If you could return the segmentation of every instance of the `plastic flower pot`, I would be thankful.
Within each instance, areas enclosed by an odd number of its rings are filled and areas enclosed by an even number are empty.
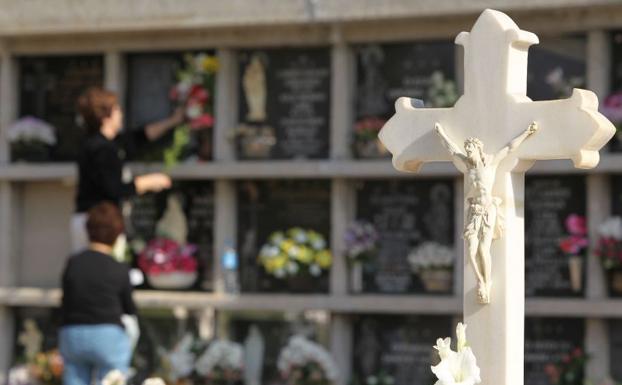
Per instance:
[[[448,269],[433,269],[429,270],[424,270],[418,273],[420,277],[424,287],[427,292],[438,293],[446,293],[451,291],[453,279],[452,275],[452,270]]]
[[[148,274],[147,279],[150,285],[151,286],[156,289],[168,290],[175,289],[186,289],[192,287],[198,278],[198,272],[171,271],[173,272],[166,272],[155,274]]]

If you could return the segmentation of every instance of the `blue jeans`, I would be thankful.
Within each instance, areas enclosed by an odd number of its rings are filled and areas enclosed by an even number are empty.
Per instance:
[[[64,363],[63,385],[91,385],[91,379],[96,378],[96,384],[101,384],[101,380],[111,371],[115,369],[127,374],[131,356],[129,338],[122,327],[112,324],[104,324],[100,325],[73,325],[63,327],[60,332],[59,347]]]

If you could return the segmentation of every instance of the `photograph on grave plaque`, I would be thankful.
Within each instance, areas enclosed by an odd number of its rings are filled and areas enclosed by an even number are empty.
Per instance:
[[[10,143],[11,161],[41,162],[60,161],[72,161],[77,159],[80,146],[86,133],[78,124],[76,104],[79,95],[90,86],[102,86],[104,76],[103,59],[102,55],[88,55],[62,56],[21,56],[18,61],[19,70],[18,93],[19,103],[18,120],[8,127],[7,134]]]
[[[354,321],[353,354],[352,360],[353,368],[353,379],[355,384],[367,385],[370,377],[390,377],[395,385],[426,384],[432,384],[436,381],[429,367],[438,363],[438,356],[433,347],[438,336],[447,336],[452,335],[452,317],[446,316],[369,315],[356,316]]]
[[[584,348],[585,328],[584,320],[572,318],[525,318],[525,384],[536,385],[584,385],[584,374],[585,364],[588,359]]]
[[[361,262],[350,261],[351,283],[361,279],[353,275],[362,275],[362,284],[359,291],[351,285],[351,291],[400,294],[412,293],[445,294],[453,293],[454,264],[456,260],[454,206],[454,183],[452,179],[411,179],[407,180],[371,180],[358,182],[356,190],[356,219],[370,224],[377,234],[377,245],[372,255]]]
[[[186,161],[203,161],[212,159],[212,142],[214,119],[215,79],[218,68],[218,60],[212,52],[193,51],[188,52],[133,53],[127,55],[127,76],[126,103],[127,109],[125,129],[133,132],[144,130],[145,126],[155,122],[160,122],[176,117],[176,112],[181,111],[182,116],[160,137],[152,141],[136,140],[131,145],[130,159],[139,161],[162,162],[169,166]]]
[[[292,292],[297,293],[328,292],[328,279],[332,260],[330,252],[330,182],[323,180],[270,180],[268,181],[241,181],[237,183],[238,215],[238,252],[240,259],[240,276],[242,290],[246,292]]]
[[[181,181],[171,190],[155,194],[151,193],[133,198],[129,201],[130,213],[125,220],[129,241],[127,262],[141,269],[146,277],[146,287],[157,289],[185,289],[212,290],[214,203],[213,183],[202,181]]]
[[[327,158],[329,154],[330,98],[331,67],[330,52],[329,48],[283,48],[275,49],[241,51],[239,55],[239,125],[233,129],[238,159],[320,159]]]
[[[355,121],[352,138],[352,147],[353,155],[358,158],[371,158],[386,157],[390,155],[378,139],[378,133],[384,124],[394,112],[394,101],[402,95],[423,100],[426,107],[448,107],[453,105],[459,96],[455,74],[456,67],[455,60],[456,46],[450,41],[430,42],[375,44],[366,44],[355,47],[357,79],[355,97]]]
[[[539,44],[534,45],[529,48],[529,53],[527,83],[527,96],[535,101],[565,98],[570,97],[573,88],[585,88],[587,77],[586,71],[587,39],[585,35],[554,37],[541,36]]]
[[[526,296],[555,297],[583,297],[585,292],[586,260],[588,241],[587,237],[586,200],[586,181],[584,176],[527,176],[525,182],[525,248]]]

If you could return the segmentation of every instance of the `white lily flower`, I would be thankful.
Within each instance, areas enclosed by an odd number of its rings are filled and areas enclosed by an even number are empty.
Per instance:
[[[437,376],[438,380],[435,385],[474,385],[481,382],[480,374],[480,370],[476,363],[476,359],[471,349],[467,347],[460,352],[453,352],[446,358],[441,361],[438,365],[431,368],[433,373]]]
[[[154,378],[148,378],[143,381],[142,385],[166,385],[166,383],[161,378],[157,377],[152,377]]]
[[[480,374],[480,370],[477,365],[476,358],[468,345],[466,337],[466,324],[459,323],[456,328],[457,340],[457,351],[453,351],[450,346],[451,340],[449,337],[444,339],[438,339],[434,348],[438,350],[441,361],[438,365],[431,367],[431,369],[438,379],[435,385],[474,385],[481,382]]]

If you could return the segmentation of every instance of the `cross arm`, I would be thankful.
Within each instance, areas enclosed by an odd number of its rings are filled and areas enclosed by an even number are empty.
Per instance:
[[[598,99],[593,92],[574,88],[571,98],[560,100],[519,103],[519,110],[517,116],[529,121],[516,122],[524,126],[534,119],[538,124],[538,133],[516,151],[517,158],[535,160],[560,159],[571,159],[577,168],[593,168],[599,163],[599,151],[611,138],[615,133],[615,128],[611,122],[598,112]]]
[[[384,126],[379,135],[380,140],[393,155],[393,164],[397,170],[417,172],[424,163],[434,161],[452,161],[451,155],[444,149],[441,141],[435,131],[436,122],[443,122],[451,112],[452,108],[417,108],[413,107],[411,98],[401,97],[395,103],[396,112]]]

